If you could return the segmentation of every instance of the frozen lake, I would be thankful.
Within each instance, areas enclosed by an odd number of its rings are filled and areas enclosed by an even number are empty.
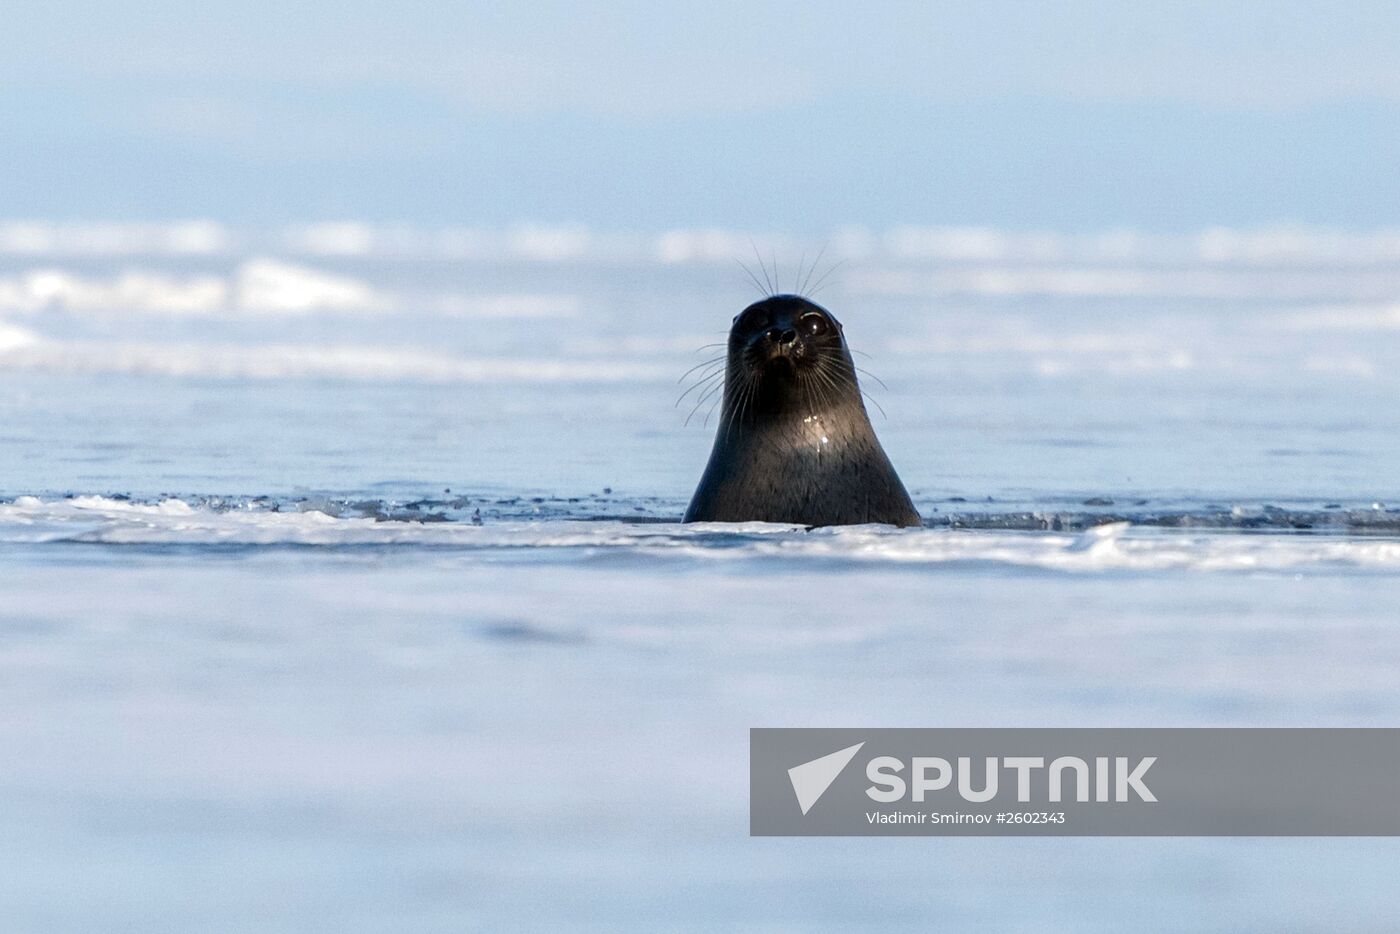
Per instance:
[[[873,423],[928,524],[917,530],[678,526],[714,432],[676,403],[681,377],[757,293],[734,258],[756,265],[747,233],[604,234],[577,228],[422,230],[341,224],[253,232],[208,223],[135,227],[0,223],[0,749],[0,917],[11,931],[736,930],[979,928],[1002,930],[1380,930],[1400,911],[1394,840],[784,840],[747,837],[747,729],[757,726],[1392,726],[1400,716],[1400,482],[1400,234],[1291,230],[1077,236],[962,230],[838,231],[825,241],[753,236],[786,285],[825,248],[818,274],[840,262],[817,297],[840,318],[880,407]]]

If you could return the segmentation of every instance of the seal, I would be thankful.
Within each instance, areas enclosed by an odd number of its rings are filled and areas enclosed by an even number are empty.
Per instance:
[[[736,522],[761,521],[819,526],[876,523],[903,526],[917,526],[923,522],[876,436],[863,402],[854,364],[840,324],[830,312],[800,295],[781,294],[756,302],[735,317],[729,334],[720,419],[711,456],[682,521]]]

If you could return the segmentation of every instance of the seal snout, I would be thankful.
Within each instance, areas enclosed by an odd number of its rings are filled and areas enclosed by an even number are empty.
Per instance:
[[[771,344],[782,346],[791,346],[796,342],[798,334],[796,330],[790,327],[785,329],[773,328],[768,330],[765,335],[766,340]]]
[[[770,364],[776,364],[785,369],[791,369],[792,358],[803,355],[803,349],[799,341],[799,336],[795,328],[779,325],[768,329],[755,342],[759,351],[761,359]]]
[[[756,350],[760,364],[767,372],[793,376],[798,359],[806,356],[806,350],[795,328],[781,323],[757,335],[751,346]]]

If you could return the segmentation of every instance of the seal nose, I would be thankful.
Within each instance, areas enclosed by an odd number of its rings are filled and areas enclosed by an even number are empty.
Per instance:
[[[787,346],[793,344],[797,338],[797,332],[790,328],[781,330],[777,328],[773,328],[768,331],[766,335],[767,339],[772,343]]]

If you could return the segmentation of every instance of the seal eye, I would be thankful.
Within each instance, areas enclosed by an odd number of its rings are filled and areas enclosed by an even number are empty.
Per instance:
[[[760,330],[768,326],[769,317],[767,313],[759,309],[749,308],[735,317],[733,327],[739,331],[749,333]]]
[[[805,334],[812,336],[819,336],[829,331],[829,324],[824,316],[814,312],[803,315],[799,320],[800,330]]]

